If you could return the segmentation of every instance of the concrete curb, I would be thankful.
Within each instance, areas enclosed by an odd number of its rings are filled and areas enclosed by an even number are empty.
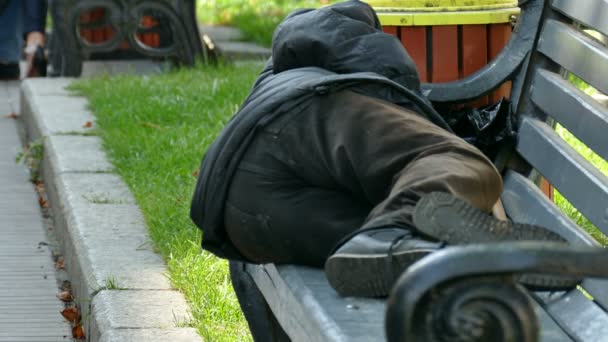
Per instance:
[[[55,220],[55,229],[63,251],[75,298],[81,309],[88,341],[143,341],[147,342],[174,341],[202,341],[193,329],[180,327],[191,319],[187,304],[181,293],[172,289],[166,275],[167,269],[161,257],[154,252],[142,215],[125,183],[115,174],[101,147],[101,140],[92,134],[95,128],[94,117],[87,108],[87,99],[71,96],[64,88],[73,80],[62,78],[58,79],[28,79],[21,84],[21,117],[24,123],[28,141],[41,140],[45,151],[41,169]]]

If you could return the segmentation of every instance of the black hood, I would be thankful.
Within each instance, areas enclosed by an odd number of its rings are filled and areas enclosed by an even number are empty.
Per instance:
[[[275,74],[288,70],[304,67],[317,67],[341,74],[360,72],[373,72],[386,77],[417,93],[420,93],[420,82],[415,65],[397,38],[382,32],[379,20],[372,7],[362,1],[352,0],[313,10],[301,10],[291,14],[275,30],[272,47],[273,61],[273,70]]]

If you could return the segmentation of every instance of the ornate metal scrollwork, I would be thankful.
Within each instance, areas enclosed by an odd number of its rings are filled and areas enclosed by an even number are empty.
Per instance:
[[[139,1],[117,0],[89,0],[85,1],[67,0],[54,0],[51,4],[51,11],[55,25],[51,47],[51,63],[60,75],[77,76],[81,73],[81,61],[95,53],[105,53],[118,50],[123,42],[127,41],[132,49],[143,56],[168,58],[185,65],[193,65],[198,58],[208,63],[214,56],[200,41],[198,27],[196,21],[194,0],[187,1],[151,0]],[[90,42],[81,32],[106,26],[112,33],[110,38],[100,42]],[[143,43],[138,37],[151,31],[164,37],[162,45],[152,46]],[[81,23],[81,16],[89,11],[103,9],[104,19],[86,23]],[[157,25],[153,28],[147,27],[141,24],[144,17],[153,17]]]
[[[608,252],[602,248],[585,248],[535,242],[520,242],[488,245],[474,245],[463,247],[449,247],[418,262],[399,278],[388,301],[386,317],[386,334],[389,342],[417,341],[424,342],[475,342],[490,341],[513,342],[530,342],[538,340],[539,329],[531,298],[525,289],[517,280],[521,274],[538,274],[574,277],[608,277]]]

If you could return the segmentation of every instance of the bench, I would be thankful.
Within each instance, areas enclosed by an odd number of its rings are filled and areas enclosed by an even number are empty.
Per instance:
[[[564,71],[572,72],[603,93],[608,93],[608,48],[582,31],[587,27],[608,36],[608,2],[604,0],[520,0],[522,13],[511,40],[501,54],[482,70],[458,82],[424,85],[429,97],[435,104],[463,103],[485,95],[508,80],[512,82],[511,98],[519,126],[517,142],[495,161],[503,171],[504,182],[503,203],[508,216],[515,221],[543,225],[563,235],[575,246],[599,246],[598,242],[563,213],[538,189],[538,174],[545,178],[587,218],[604,233],[608,233],[608,178],[567,144],[554,130],[554,123],[560,123],[604,159],[608,159],[608,109],[572,85],[562,77]],[[340,297],[329,285],[322,270],[290,265],[259,265],[231,263],[231,274],[234,286],[244,291],[244,312],[249,317],[256,317],[249,323],[255,339],[262,341],[378,341],[424,340],[410,330],[424,330],[426,322],[416,321],[409,306],[412,292],[424,293],[438,281],[424,278],[425,271],[446,279],[470,272],[501,272],[499,268],[527,271],[565,269],[575,273],[594,276],[585,279],[577,289],[563,292],[527,292],[533,300],[534,316],[518,316],[523,329],[537,329],[541,341],[608,341],[608,281],[600,279],[608,274],[605,257],[597,258],[581,253],[548,249],[540,254],[536,245],[531,247],[525,244],[489,247],[474,246],[454,247],[417,264],[415,268],[401,277],[390,300]],[[385,334],[385,324],[389,324],[392,331],[399,330],[399,334]],[[495,267],[491,262],[506,257],[507,262]],[[462,272],[449,267],[463,265],[470,268]],[[535,340],[537,336],[527,335],[527,340]]]
[[[49,44],[50,61],[56,76],[79,77],[82,71],[82,61],[88,59],[136,57],[167,58],[183,65],[194,65],[197,60],[206,62],[215,58],[213,42],[201,41],[196,17],[195,0],[155,0],[137,1],[123,0],[119,1],[97,0],[80,1],[76,0],[52,0],[50,8],[53,24],[53,31]],[[152,39],[147,37],[157,37]]]

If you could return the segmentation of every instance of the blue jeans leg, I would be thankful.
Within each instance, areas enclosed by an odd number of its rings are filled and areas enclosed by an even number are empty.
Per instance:
[[[21,50],[23,38],[22,7],[22,1],[18,0],[9,0],[8,5],[0,15],[0,63],[15,63],[19,61],[21,54]]]

